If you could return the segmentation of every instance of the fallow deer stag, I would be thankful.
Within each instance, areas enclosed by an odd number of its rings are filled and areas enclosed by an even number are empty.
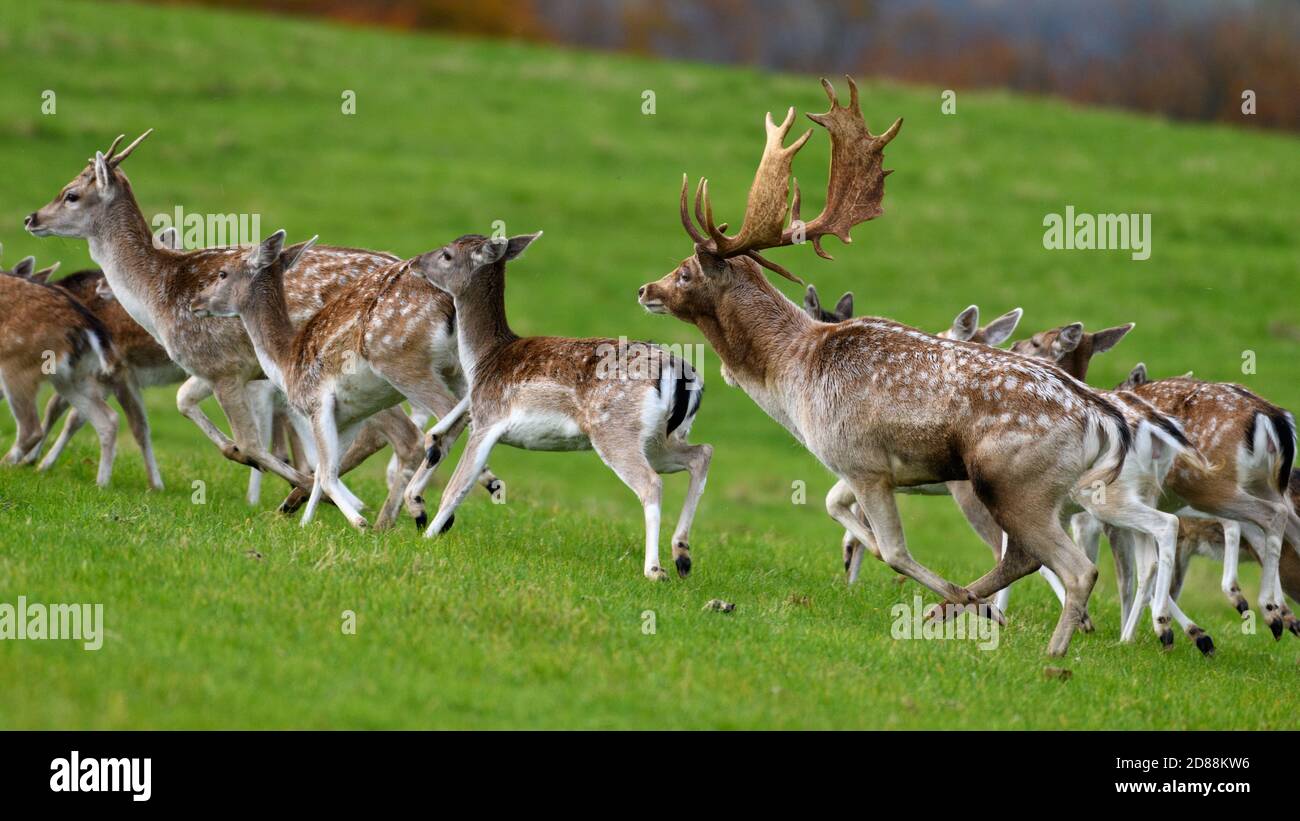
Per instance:
[[[375,524],[386,528],[394,519],[408,483],[425,456],[420,429],[397,406],[404,400],[448,418],[465,388],[448,339],[455,335],[450,297],[409,273],[411,262],[398,262],[355,279],[295,332],[285,293],[284,280],[316,240],[284,248],[285,233],[280,230],[254,248],[240,265],[230,265],[191,302],[191,310],[200,317],[240,317],[265,372],[284,394],[300,419],[308,423],[317,458],[316,479],[301,522],[310,523],[322,495],[327,494],[354,527],[367,528],[358,500],[339,482],[340,461],[365,421],[373,417],[390,442],[403,467]],[[420,528],[427,522],[422,498],[407,497],[408,508]],[[494,490],[496,478],[485,473],[483,482]],[[454,442],[457,427],[448,438]]]
[[[25,280],[31,264],[26,259],[9,275],[0,277],[0,302],[10,309],[0,313],[0,383],[17,425],[16,440],[2,462],[16,465],[28,459],[44,439],[38,413],[37,395],[41,385],[48,379],[58,393],[92,423],[101,445],[96,483],[102,488],[110,482],[115,452],[118,416],[104,401],[104,379],[114,376],[120,363],[109,332],[99,320],[67,292]]]
[[[472,234],[416,259],[411,269],[451,295],[455,301],[460,358],[472,382],[469,397],[473,424],[466,448],[442,495],[437,514],[425,535],[431,536],[445,532],[492,448],[499,442],[526,450],[559,451],[592,449],[637,496],[643,507],[646,533],[643,572],[648,579],[667,579],[659,558],[661,474],[688,471],[690,478],[686,498],[672,540],[672,553],[678,576],[686,577],[691,568],[689,530],[706,481],[712,450],[709,445],[690,445],[686,439],[700,404],[703,382],[691,365],[655,345],[617,340],[516,336],[505,315],[505,266],[536,239],[541,233],[497,240]],[[428,460],[411,487],[420,488],[433,462]]]
[[[82,172],[66,185],[50,203],[26,217],[25,226],[32,235],[87,238],[91,257],[101,266],[109,286],[128,314],[162,345],[169,357],[192,375],[177,392],[178,410],[200,428],[228,459],[280,476],[305,493],[312,479],[268,451],[270,432],[259,425],[258,418],[269,419],[271,388],[265,381],[249,338],[237,319],[200,320],[189,312],[190,300],[228,266],[240,264],[249,251],[236,247],[179,251],[156,244],[121,165],[153,130],[149,130],[119,152],[120,135],[105,153],[97,152]],[[393,255],[355,249],[318,246],[312,249],[286,280],[286,296],[292,320],[297,324],[314,315],[342,284],[397,261]],[[213,394],[230,422],[233,441],[202,412],[198,403]],[[344,461],[345,468],[359,459]]]
[[[898,135],[900,120],[879,136],[871,135],[861,115],[856,87],[850,78],[850,105],[840,104],[829,82],[822,82],[832,105],[827,113],[808,116],[831,134],[831,164],[825,208],[814,220],[800,221],[797,184],[792,208],[787,208],[792,158],[812,134],[810,130],[787,148],[783,145],[794,119],[793,107],[779,126],[767,115],[767,143],[750,191],[743,225],[733,236],[715,222],[706,179],[697,186],[693,225],[684,177],[679,202],[682,224],[694,243],[694,253],[664,278],[641,287],[638,300],[649,311],[670,314],[700,328],[741,388],[851,488],[887,563],[957,605],[973,607],[1001,619],[985,598],[1045,563],[1066,583],[1067,602],[1047,649],[1052,655],[1065,654],[1098,573],[1062,529],[1058,515],[1069,498],[1087,497],[1091,485],[1117,477],[1129,448],[1130,432],[1117,408],[1053,367],[984,346],[939,338],[886,319],[862,318],[832,325],[816,322],[766,280],[763,267],[798,282],[786,269],[760,255],[760,251],[808,240],[823,258],[822,239],[830,234],[847,243],[851,227],[880,215],[884,188],[883,149]],[[964,589],[917,563],[907,550],[894,497],[896,487],[966,479],[1010,538],[995,569]],[[828,513],[864,543],[872,537],[846,504],[828,504]]]
[[[1207,382],[1185,376],[1149,381],[1144,366],[1137,368],[1122,385],[1180,421],[1188,435],[1215,468],[1208,471],[1179,459],[1166,482],[1166,504],[1172,509],[1184,505],[1207,516],[1238,522],[1241,532],[1259,556],[1262,568],[1259,601],[1266,622],[1275,638],[1280,638],[1284,627],[1300,637],[1300,623],[1283,600],[1280,568],[1282,552],[1287,546],[1300,557],[1300,516],[1295,508],[1290,481],[1296,453],[1296,429],[1293,415],[1241,386],[1230,383]],[[1227,593],[1240,612],[1248,608],[1235,580],[1235,555]]]

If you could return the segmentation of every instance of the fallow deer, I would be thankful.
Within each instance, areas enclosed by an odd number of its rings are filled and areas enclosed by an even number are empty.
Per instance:
[[[229,265],[191,302],[191,310],[199,317],[239,317],[246,329],[264,371],[288,399],[291,408],[309,423],[317,457],[316,480],[301,521],[310,522],[323,493],[328,495],[355,528],[368,527],[355,497],[339,482],[340,461],[365,420],[375,417],[403,466],[375,525],[382,528],[391,524],[409,481],[424,457],[421,432],[397,405],[407,398],[420,409],[436,409],[446,418],[465,390],[453,344],[455,321],[450,297],[410,273],[412,261],[399,261],[352,281],[295,332],[284,288],[285,277],[311,248],[315,240],[284,248],[285,233],[280,230],[254,248],[240,265]],[[407,496],[408,508],[420,528],[427,522],[421,497]],[[496,478],[485,472],[481,480],[493,490]],[[454,441],[458,427],[447,438]]]
[[[192,375],[177,392],[178,410],[200,428],[228,459],[281,476],[305,494],[312,480],[267,450],[268,433],[257,422],[258,415],[269,418],[269,394],[255,353],[238,319],[200,320],[189,312],[190,301],[226,267],[241,264],[249,250],[233,247],[179,251],[156,244],[121,165],[150,133],[150,129],[118,153],[120,135],[105,154],[97,152],[85,169],[59,191],[53,201],[27,217],[24,224],[32,235],[87,238],[91,257],[101,266],[112,291],[130,316],[163,346],[169,357]],[[314,315],[342,284],[397,261],[393,255],[356,249],[318,246],[310,250],[284,283],[291,319],[297,324]],[[202,412],[198,403],[213,394],[230,422],[233,441]]]
[[[1130,445],[1130,432],[1118,408],[1052,366],[972,343],[944,340],[890,320],[866,317],[835,324],[818,323],[766,280],[763,267],[799,283],[799,279],[758,252],[807,240],[823,258],[822,239],[830,234],[847,243],[851,227],[880,215],[884,188],[883,149],[899,133],[900,120],[878,137],[869,132],[860,112],[856,87],[850,78],[850,104],[840,104],[829,82],[822,83],[832,104],[828,113],[808,116],[831,134],[831,164],[825,209],[808,223],[800,220],[797,184],[792,207],[786,207],[792,158],[812,134],[810,130],[787,148],[783,144],[795,117],[793,107],[779,126],[766,117],[767,141],[738,234],[728,236],[713,218],[706,179],[696,189],[695,226],[688,211],[686,178],[678,198],[682,224],[694,243],[694,253],[663,278],[641,287],[638,300],[650,312],[670,314],[700,328],[741,388],[852,489],[887,564],[959,606],[969,606],[1000,619],[985,598],[1045,563],[1065,582],[1067,601],[1047,650],[1057,656],[1066,652],[1098,573],[1061,527],[1059,511],[1072,497],[1087,505],[1090,486],[1118,477]],[[907,550],[893,494],[897,487],[966,479],[1010,538],[995,569],[964,589],[917,563]],[[828,498],[828,513],[865,543],[872,537],[846,504]]]
[[[644,576],[653,579],[667,579],[659,558],[661,473],[689,472],[687,495],[671,541],[677,575],[684,577],[691,571],[689,530],[706,482],[712,447],[687,443],[687,435],[699,409],[703,382],[692,366],[655,345],[617,340],[516,336],[505,315],[505,263],[519,256],[541,233],[496,240],[470,234],[414,260],[411,270],[451,295],[455,303],[461,362],[471,381],[469,400],[473,423],[467,446],[445,489],[427,537],[445,532],[492,448],[499,443],[527,450],[557,451],[594,449],[603,462],[635,493],[643,506],[645,522]],[[427,461],[412,486],[419,488],[431,464]]]
[[[1237,384],[1204,381],[1184,376],[1151,381],[1141,365],[1122,384],[1182,422],[1187,434],[1213,465],[1213,471],[1177,460],[1166,484],[1166,504],[1173,509],[1184,505],[1210,517],[1235,521],[1262,561],[1259,603],[1264,612],[1264,618],[1275,638],[1280,638],[1284,627],[1300,636],[1300,623],[1283,600],[1279,569],[1283,548],[1288,546],[1300,556],[1300,516],[1294,508],[1290,480],[1295,459],[1296,437],[1294,415]],[[1243,612],[1247,607],[1235,580],[1235,561],[1227,593],[1238,609]]]
[[[69,293],[26,280],[26,264],[18,266],[17,275],[0,276],[0,302],[10,308],[0,314],[0,383],[17,425],[15,442],[3,460],[5,464],[19,464],[44,440],[37,405],[38,391],[47,378],[57,392],[93,424],[101,447],[96,483],[103,488],[111,479],[119,417],[104,401],[104,377],[113,376],[118,367],[118,357],[107,328]]]
[[[1118,479],[1105,493],[1119,498],[1097,509],[1075,510],[1071,522],[1075,540],[1094,564],[1098,559],[1100,533],[1105,529],[1114,555],[1121,602],[1121,641],[1132,641],[1142,609],[1150,602],[1154,630],[1165,648],[1172,644],[1171,616],[1206,656],[1215,652],[1211,637],[1182,611],[1171,594],[1177,554],[1178,516],[1160,508],[1163,485],[1176,460],[1206,471],[1209,464],[1183,431],[1179,422],[1129,390],[1098,391],[1123,411],[1132,431],[1135,447]],[[1012,345],[1013,353],[1053,362],[1079,381],[1085,380],[1092,356],[1109,351],[1134,328],[1132,323],[1091,333],[1085,332],[1082,323],[1073,323],[1033,335]],[[1134,568],[1138,571],[1136,598],[1131,594]],[[1058,582],[1050,577],[1054,591],[1063,599]]]

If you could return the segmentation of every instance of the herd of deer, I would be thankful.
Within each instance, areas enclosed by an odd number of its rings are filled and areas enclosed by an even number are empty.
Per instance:
[[[696,187],[692,216],[684,177],[679,214],[695,248],[671,273],[638,289],[642,307],[695,325],[718,353],[726,382],[742,389],[840,479],[826,497],[827,512],[844,528],[844,569],[854,582],[867,551],[942,597],[928,617],[943,620],[965,610],[1002,622],[1009,584],[1039,569],[1063,603],[1048,652],[1065,654],[1075,629],[1092,630],[1087,611],[1102,530],[1112,546],[1121,594],[1121,640],[1130,641],[1147,606],[1162,644],[1172,644],[1171,617],[1207,655],[1214,643],[1176,604],[1187,562],[1196,553],[1223,559],[1223,591],[1243,614],[1249,609],[1236,578],[1241,536],[1262,567],[1259,603],[1274,637],[1300,628],[1282,596],[1300,593],[1300,473],[1292,473],[1296,434],[1292,415],[1239,386],[1178,377],[1151,381],[1140,364],[1116,391],[1096,390],[1084,384],[1090,358],[1115,346],[1132,324],[1087,334],[1079,322],[1043,332],[1000,350],[1020,320],[1019,308],[981,327],[975,305],[936,335],[876,316],[853,318],[851,294],[828,313],[810,286],[802,309],[769,282],[762,269],[800,281],[759,252],[809,241],[820,257],[826,235],[849,243],[851,227],[880,215],[884,188],[883,149],[899,132],[901,120],[878,136],[868,132],[852,79],[848,106],[824,80],[831,109],[808,117],[830,133],[831,160],[825,210],[804,222],[797,182],[790,198],[791,162],[813,130],[786,145],[795,109],[778,125],[768,115],[766,144],[737,234],[715,222],[706,179]],[[374,525],[391,526],[403,505],[430,537],[444,532],[475,483],[498,490],[487,457],[498,442],[530,450],[593,450],[641,500],[645,519],[644,575],[659,580],[661,473],[688,472],[690,487],[671,541],[675,570],[683,577],[691,570],[689,530],[706,481],[713,449],[686,441],[701,400],[702,378],[687,362],[649,343],[632,343],[652,364],[643,372],[602,373],[604,339],[522,338],[511,331],[504,308],[505,267],[541,234],[499,238],[469,235],[414,258],[306,242],[286,246],[283,230],[254,246],[180,250],[173,233],[154,237],[121,167],[149,132],[119,151],[120,137],[24,224],[34,236],[84,237],[101,269],[53,281],[28,257],[0,278],[7,312],[0,316],[0,376],[18,431],[5,463],[32,463],[64,410],[69,418],[39,467],[47,470],[86,420],[100,437],[99,485],[110,479],[119,419],[104,398],[116,395],[142,451],[151,487],[162,488],[140,392],[146,386],[181,382],[176,405],[230,459],[253,468],[248,500],[257,501],[264,471],[293,486],[280,509],[289,513],[305,503],[304,525],[326,496],[356,528],[365,528],[364,506],[339,477],[389,443],[388,495]],[[941,577],[909,554],[894,493],[950,494],[997,559],[992,570],[964,588]],[[436,467],[466,426],[469,440],[430,523],[422,495]],[[199,408],[213,395],[230,423],[229,438]],[[56,392],[40,419],[35,396],[47,378]]]

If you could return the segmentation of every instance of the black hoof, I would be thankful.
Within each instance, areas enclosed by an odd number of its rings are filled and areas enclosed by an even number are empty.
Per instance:
[[[679,577],[686,578],[690,573],[692,566],[691,558],[687,555],[683,554],[675,558],[675,563]]]
[[[1207,634],[1201,634],[1195,640],[1197,648],[1201,651],[1204,656],[1209,657],[1213,656],[1215,652],[1215,647],[1211,637]]]
[[[495,495],[499,491],[503,484],[498,480],[494,479],[486,487],[486,488],[490,494]]]
[[[431,468],[437,465],[441,459],[441,452],[439,447],[435,444],[430,446],[426,451],[426,463],[427,467]]]
[[[1235,605],[1236,609],[1239,614],[1243,615],[1249,611],[1249,604],[1244,600],[1238,600]]]
[[[1276,641],[1282,637],[1283,629],[1284,629],[1283,624],[1280,620],[1269,622],[1268,625]]]
[[[415,523],[418,532],[422,532],[427,527],[428,519],[427,513],[420,513],[415,519]]]
[[[1168,650],[1174,645],[1174,638],[1172,630],[1167,629],[1161,633],[1160,632],[1159,639],[1163,649]]]
[[[448,519],[442,528],[440,529],[439,534],[440,535],[447,533],[452,527],[454,523],[455,518],[453,513]]]
[[[1095,627],[1089,616],[1085,615],[1080,621],[1079,626],[1079,630],[1084,633],[1094,633]]]
[[[1292,621],[1286,625],[1291,632],[1294,636],[1300,637],[1300,620]]]

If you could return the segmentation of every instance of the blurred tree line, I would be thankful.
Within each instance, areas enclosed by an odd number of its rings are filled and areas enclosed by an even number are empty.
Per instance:
[[[802,72],[872,74],[955,89],[999,87],[1028,93],[1056,95],[1083,102],[1154,112],[1180,119],[1221,121],[1300,131],[1300,3],[1290,0],[1016,0],[521,0],[192,0],[208,4],[329,17],[340,21],[533,40],[675,58],[751,65]],[[1255,113],[1243,114],[1243,92],[1255,92]]]

